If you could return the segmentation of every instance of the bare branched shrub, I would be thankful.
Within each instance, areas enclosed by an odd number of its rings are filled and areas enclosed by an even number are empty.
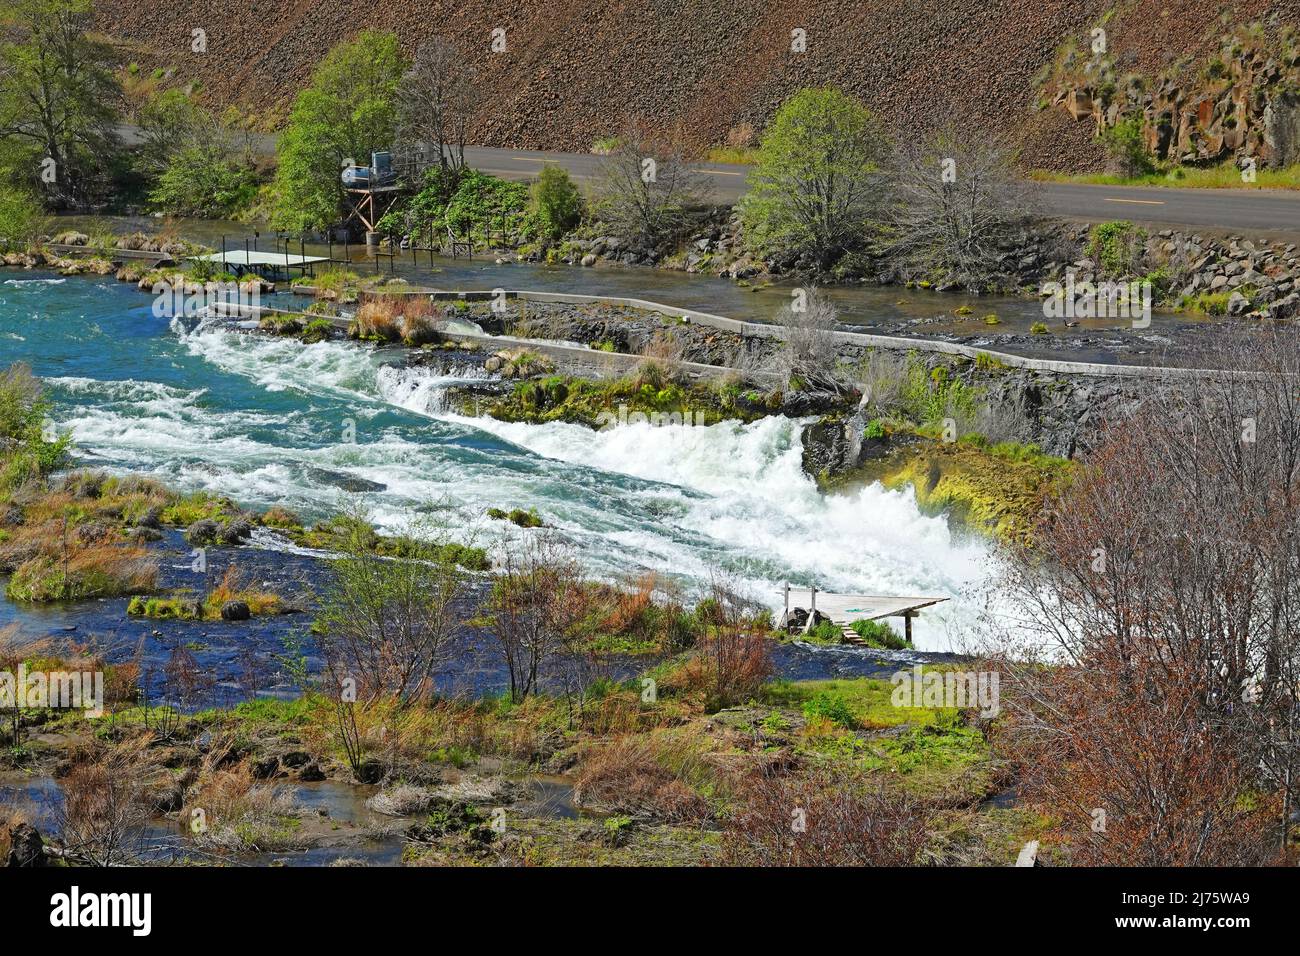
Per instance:
[[[785,340],[772,358],[773,369],[790,390],[820,390],[840,393],[850,387],[840,366],[837,343],[834,334],[838,326],[838,313],[833,303],[824,293],[812,288],[803,296],[793,301],[781,311],[778,321],[785,329]]]
[[[145,827],[151,811],[150,790],[165,773],[150,750],[151,736],[145,735],[97,751],[79,763],[60,781],[64,799],[58,814],[58,824],[65,852],[70,859],[96,866],[112,866],[130,863],[139,859],[145,847]]]
[[[334,562],[316,620],[319,642],[332,689],[347,685],[354,693],[354,700],[369,701],[390,693],[406,700],[426,693],[445,656],[458,619],[453,606],[466,592],[468,577],[430,527],[416,526],[402,540],[401,556],[386,557],[376,553],[368,523],[360,515],[346,525],[352,529],[352,539],[344,544],[345,554]]]
[[[397,98],[400,136],[410,145],[422,144],[437,152],[439,165],[444,172],[457,173],[465,167],[465,148],[468,130],[481,95],[476,71],[471,62],[446,38],[434,37],[420,45],[398,87]]]
[[[921,142],[902,143],[897,149],[891,179],[886,249],[901,277],[979,289],[994,288],[1004,283],[1004,260],[1033,217],[1037,206],[1034,186],[1016,173],[1011,153],[987,140],[979,140],[969,133],[946,129]]]
[[[722,861],[729,865],[754,866],[914,866],[929,837],[929,815],[924,806],[910,796],[852,776],[827,771],[786,775],[766,767],[745,776],[736,788],[737,811],[728,819],[722,842]]]
[[[727,584],[715,581],[708,596],[696,606],[695,615],[704,625],[704,634],[698,639],[692,655],[665,679],[666,688],[680,694],[701,696],[706,710],[713,711],[752,700],[773,672],[767,623],[759,610]]]
[[[1032,547],[1011,547],[1006,556],[1008,597],[1024,614],[1003,640],[1010,716],[1000,739],[1026,766],[1030,792],[1060,817],[1077,852],[1085,861],[1137,865],[1203,865],[1259,863],[1276,857],[1294,804],[1295,718],[1300,629],[1300,405],[1300,345],[1294,330],[1255,334],[1237,349],[1220,355],[1228,370],[1195,382],[1166,381],[1134,416],[1112,423],[1040,528]]]
[[[701,174],[691,167],[680,136],[654,131],[646,121],[632,119],[625,124],[616,147],[603,160],[597,199],[597,210],[601,219],[614,233],[637,249],[657,252],[673,242],[687,222],[687,209],[699,203],[703,182]]]
[[[502,569],[486,601],[482,621],[488,629],[508,670],[511,696],[516,703],[537,690],[546,666],[565,645],[566,640],[583,612],[584,604],[575,592],[580,589],[582,574],[569,546],[555,535],[544,533],[504,540]]]

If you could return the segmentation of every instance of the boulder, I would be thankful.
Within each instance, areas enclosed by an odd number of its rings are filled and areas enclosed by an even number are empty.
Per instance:
[[[221,616],[223,621],[245,621],[251,619],[251,610],[249,606],[246,602],[238,600],[233,600],[223,603],[221,610]]]
[[[9,867],[40,867],[45,865],[44,844],[40,833],[28,823],[19,823],[9,829],[10,848],[5,865]]]
[[[186,540],[191,544],[199,546],[216,543],[220,527],[216,521],[211,519],[201,519],[189,525],[184,534]]]

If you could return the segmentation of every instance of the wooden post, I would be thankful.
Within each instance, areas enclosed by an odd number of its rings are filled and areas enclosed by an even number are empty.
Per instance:
[[[788,627],[790,606],[789,603],[789,597],[790,589],[788,581],[784,585],[784,609],[782,621],[782,627]]]
[[[914,615],[914,612],[905,612],[903,616],[905,623],[905,639],[909,646],[912,642],[912,619]]]
[[[809,587],[810,597],[810,607],[804,630],[804,633],[810,633],[815,626],[816,610],[816,597],[817,589],[814,585]]]

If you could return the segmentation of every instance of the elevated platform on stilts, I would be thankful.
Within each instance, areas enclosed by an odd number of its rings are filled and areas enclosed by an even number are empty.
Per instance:
[[[793,587],[787,584],[784,589],[785,603],[781,626],[785,627],[790,619],[792,596],[805,592],[809,599],[805,609],[808,613],[804,631],[810,631],[815,624],[818,612],[841,628],[847,642],[863,643],[851,627],[855,620],[873,620],[889,617],[903,617],[905,624],[905,636],[910,645],[912,636],[911,622],[921,609],[950,600],[943,596],[900,596],[847,594],[823,591],[814,587],[810,588]]]

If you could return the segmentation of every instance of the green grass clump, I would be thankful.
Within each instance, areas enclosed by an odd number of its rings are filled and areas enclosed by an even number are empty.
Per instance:
[[[1189,296],[1181,296],[1177,308],[1181,311],[1187,311],[1216,316],[1223,316],[1227,314],[1229,300],[1235,290],[1229,289],[1224,289],[1211,292],[1204,292]]]
[[[822,690],[803,702],[802,712],[806,718],[821,717],[840,727],[852,730],[858,726],[858,721],[847,701],[843,696],[826,690]]]

